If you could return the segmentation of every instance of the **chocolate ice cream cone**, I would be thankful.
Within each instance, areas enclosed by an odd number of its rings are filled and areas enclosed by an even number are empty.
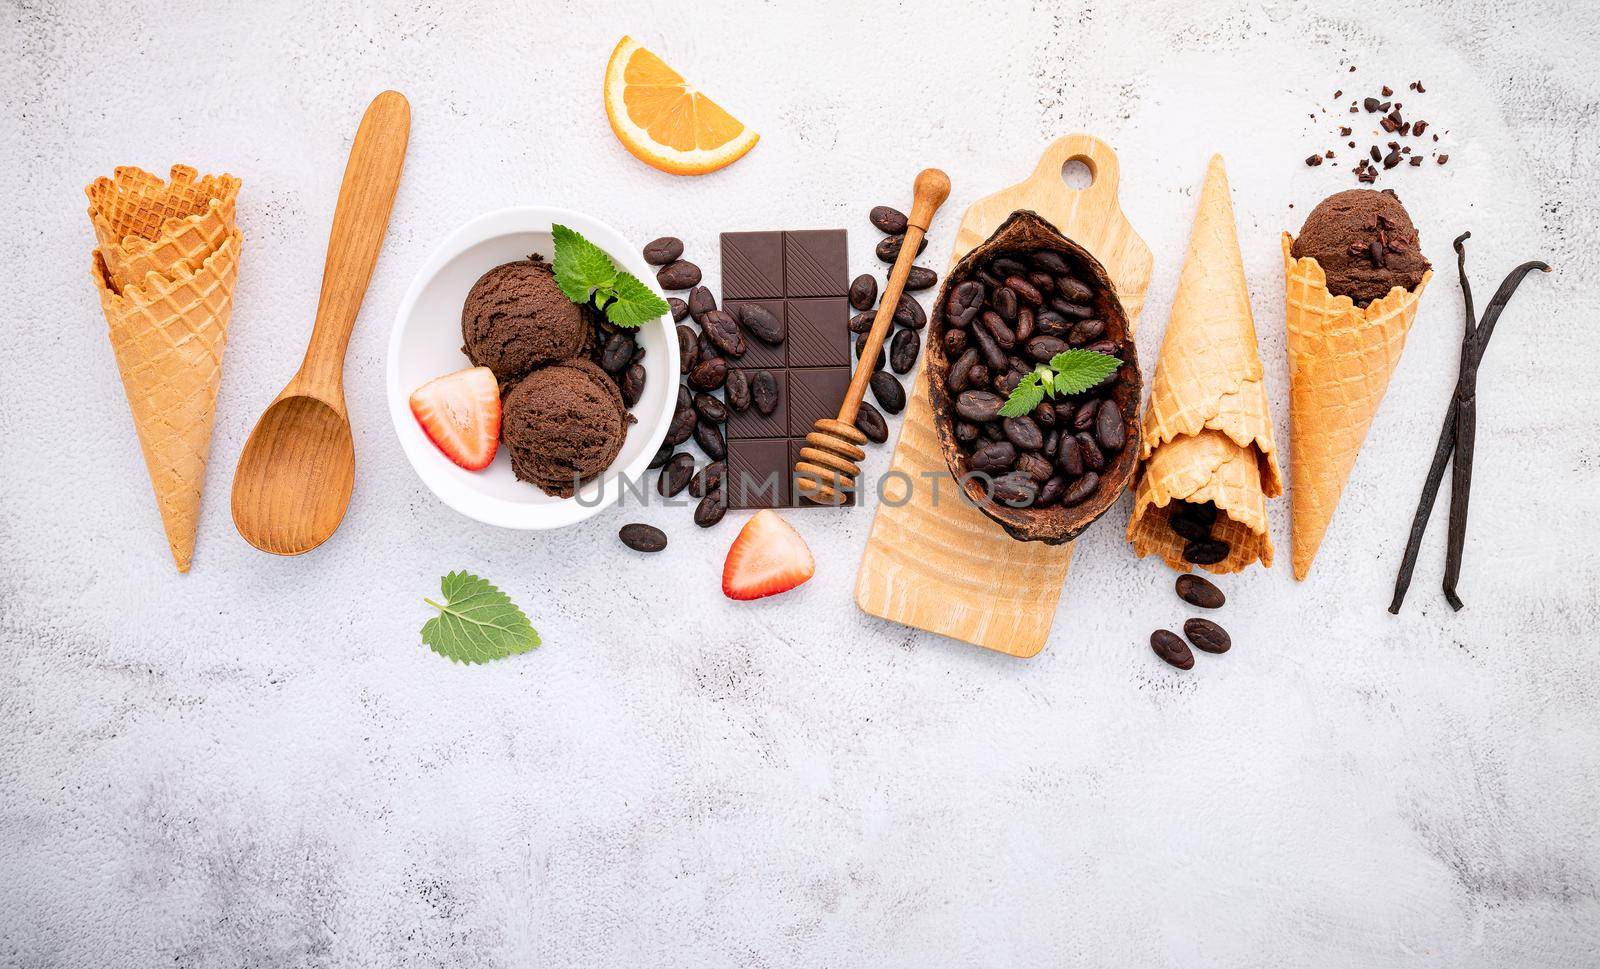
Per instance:
[[[1296,579],[1305,579],[1338,504],[1346,482],[1402,352],[1422,293],[1433,273],[1429,269],[1412,291],[1395,286],[1386,296],[1358,308],[1348,296],[1330,294],[1323,269],[1313,257],[1292,257],[1293,236],[1284,232],[1282,242],[1286,280],[1286,319],[1290,382],[1292,564]]]

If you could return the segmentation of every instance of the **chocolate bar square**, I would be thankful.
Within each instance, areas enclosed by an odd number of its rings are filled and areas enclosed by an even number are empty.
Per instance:
[[[722,295],[724,300],[775,298],[784,296],[784,233],[780,231],[725,232],[721,236],[721,261]]]
[[[729,441],[723,487],[728,506],[731,510],[792,507],[792,466],[789,462],[789,442],[786,438],[766,439],[738,439]]]
[[[764,369],[781,368],[787,365],[786,342],[773,347],[744,329],[746,351],[744,355],[731,363],[742,369]],[[783,299],[762,299],[758,300],[726,300],[723,308],[737,318],[741,306],[752,303],[759,305],[773,314],[786,327],[787,311]]]
[[[848,293],[848,262],[845,230],[840,229],[826,230],[793,230],[784,232],[784,293],[790,297],[843,297]]]
[[[790,437],[803,438],[813,430],[817,419],[836,417],[851,377],[850,367],[789,370],[788,391],[788,432]]]
[[[777,405],[771,415],[762,415],[753,405],[742,411],[729,410],[727,432],[729,438],[765,438],[784,437],[788,435],[789,372],[779,367],[770,371],[776,380],[779,392]],[[746,371],[749,377],[754,378],[756,371]]]
[[[851,362],[851,336],[848,330],[849,306],[844,298],[786,299],[787,339],[787,362],[790,367],[822,367],[849,366]]]

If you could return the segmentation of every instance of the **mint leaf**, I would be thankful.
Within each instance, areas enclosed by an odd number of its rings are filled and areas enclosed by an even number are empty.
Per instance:
[[[1037,408],[1044,398],[1045,386],[1039,373],[1035,371],[1023,377],[1011,393],[999,412],[1002,417],[1012,418],[1024,416]]]
[[[618,275],[613,291],[615,299],[605,307],[606,317],[614,324],[621,327],[632,328],[670,312],[669,305],[634,275],[623,272]]]
[[[552,228],[555,250],[553,265],[558,286],[571,301],[582,304],[592,301],[614,325],[632,329],[669,312],[668,304],[635,276],[617,268],[607,254],[574,230],[556,223]]]
[[[553,265],[558,285],[569,299],[577,303],[587,303],[596,289],[608,289],[614,285],[618,271],[607,255],[574,230],[556,223],[552,228],[555,250]]]
[[[420,632],[423,642],[440,655],[465,664],[483,663],[528,651],[540,645],[540,639],[526,615],[502,592],[485,580],[464,571],[456,571],[441,577],[441,588],[445,601],[442,605],[429,599],[423,600],[440,611],[439,615],[427,621]]]
[[[1054,355],[1049,365],[1056,375],[1053,384],[1056,393],[1068,395],[1081,393],[1097,385],[1117,371],[1121,364],[1120,360],[1112,355],[1085,349],[1070,349]]]

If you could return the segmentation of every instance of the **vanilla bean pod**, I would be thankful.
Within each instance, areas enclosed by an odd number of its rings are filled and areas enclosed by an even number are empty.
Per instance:
[[[1475,390],[1478,369],[1499,318],[1523,278],[1533,270],[1550,271],[1548,265],[1538,260],[1521,264],[1508,275],[1486,309],[1481,323],[1475,323],[1472,294],[1465,268],[1464,243],[1471,233],[1464,233],[1454,241],[1465,309],[1464,333],[1458,381],[1447,412],[1411,528],[1389,611],[1397,615],[1409,587],[1426,525],[1442,485],[1446,464],[1452,464],[1452,497],[1447,544],[1445,596],[1457,611],[1463,606],[1455,591],[1462,559],[1475,438]]]
[[[1394,594],[1388,612],[1398,615],[1411,581],[1425,531],[1456,442],[1457,400],[1453,392],[1414,517],[1395,586]],[[1458,270],[1465,309],[1464,333],[1462,341],[1457,386],[1471,364],[1476,323],[1470,283],[1466,273],[1464,243],[1470,236],[1470,232],[1464,232],[1454,240],[1453,246],[1458,256]]]
[[[1486,308],[1473,340],[1473,359],[1471,369],[1463,375],[1457,386],[1456,447],[1453,463],[1451,503],[1443,591],[1446,599],[1455,611],[1464,607],[1456,591],[1463,557],[1475,444],[1477,374],[1487,343],[1511,297],[1527,274],[1534,270],[1549,272],[1550,266],[1535,259],[1518,266],[1507,276]]]

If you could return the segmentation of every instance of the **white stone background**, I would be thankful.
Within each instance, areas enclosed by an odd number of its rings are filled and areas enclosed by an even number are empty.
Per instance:
[[[1417,2],[771,3],[262,2],[188,11],[164,2],[4,2],[0,7],[2,321],[9,338],[0,430],[0,962],[8,966],[1586,966],[1600,964],[1600,707],[1595,502],[1600,445],[1596,276],[1600,16],[1589,3]],[[511,203],[556,203],[596,214],[639,241],[676,232],[715,281],[721,229],[846,226],[856,270],[875,269],[867,207],[905,201],[914,171],[936,163],[956,184],[928,257],[940,269],[964,206],[1025,176],[1052,136],[1089,129],[1120,150],[1126,212],[1156,253],[1140,356],[1153,365],[1207,155],[1226,155],[1281,442],[1288,438],[1278,236],[1325,194],[1354,185],[1348,169],[1303,165],[1333,138],[1332,90],[1369,94],[1383,82],[1436,128],[1452,163],[1385,175],[1414,213],[1438,273],[1310,581],[1291,581],[1286,500],[1271,509],[1281,565],[1226,581],[1235,650],[1180,674],[1155,660],[1145,637],[1186,617],[1164,566],[1135,559],[1120,536],[1127,502],[1082,540],[1046,651],[1026,663],[866,618],[850,591],[872,510],[793,515],[818,558],[813,582],[773,601],[735,605],[718,594],[719,567],[742,516],[701,532],[684,509],[650,509],[673,543],[661,558],[628,555],[615,540],[621,511],[551,535],[476,525],[435,501],[404,461],[383,402],[382,356],[401,292],[435,242],[470,216]],[[160,170],[175,160],[241,175],[245,246],[193,574],[173,573],[91,285],[83,184],[123,162]],[[277,559],[246,547],[228,519],[230,475],[253,420],[296,366],[310,328],[337,183],[361,107],[389,85],[407,93],[415,113],[405,179],[346,367],[359,464],[350,513],[333,541],[303,558]],[[1404,615],[1383,611],[1456,366],[1461,310],[1449,239],[1467,228],[1480,304],[1515,262],[1544,256],[1557,271],[1529,280],[1505,317],[1480,385],[1477,469],[1460,614],[1439,597],[1444,519],[1436,514]],[[600,106],[601,70],[621,33],[638,35],[763,134],[759,147],[724,173],[688,181],[643,168],[613,141]],[[456,667],[418,645],[425,596],[457,567],[490,576],[529,610],[546,645],[488,668]]]

